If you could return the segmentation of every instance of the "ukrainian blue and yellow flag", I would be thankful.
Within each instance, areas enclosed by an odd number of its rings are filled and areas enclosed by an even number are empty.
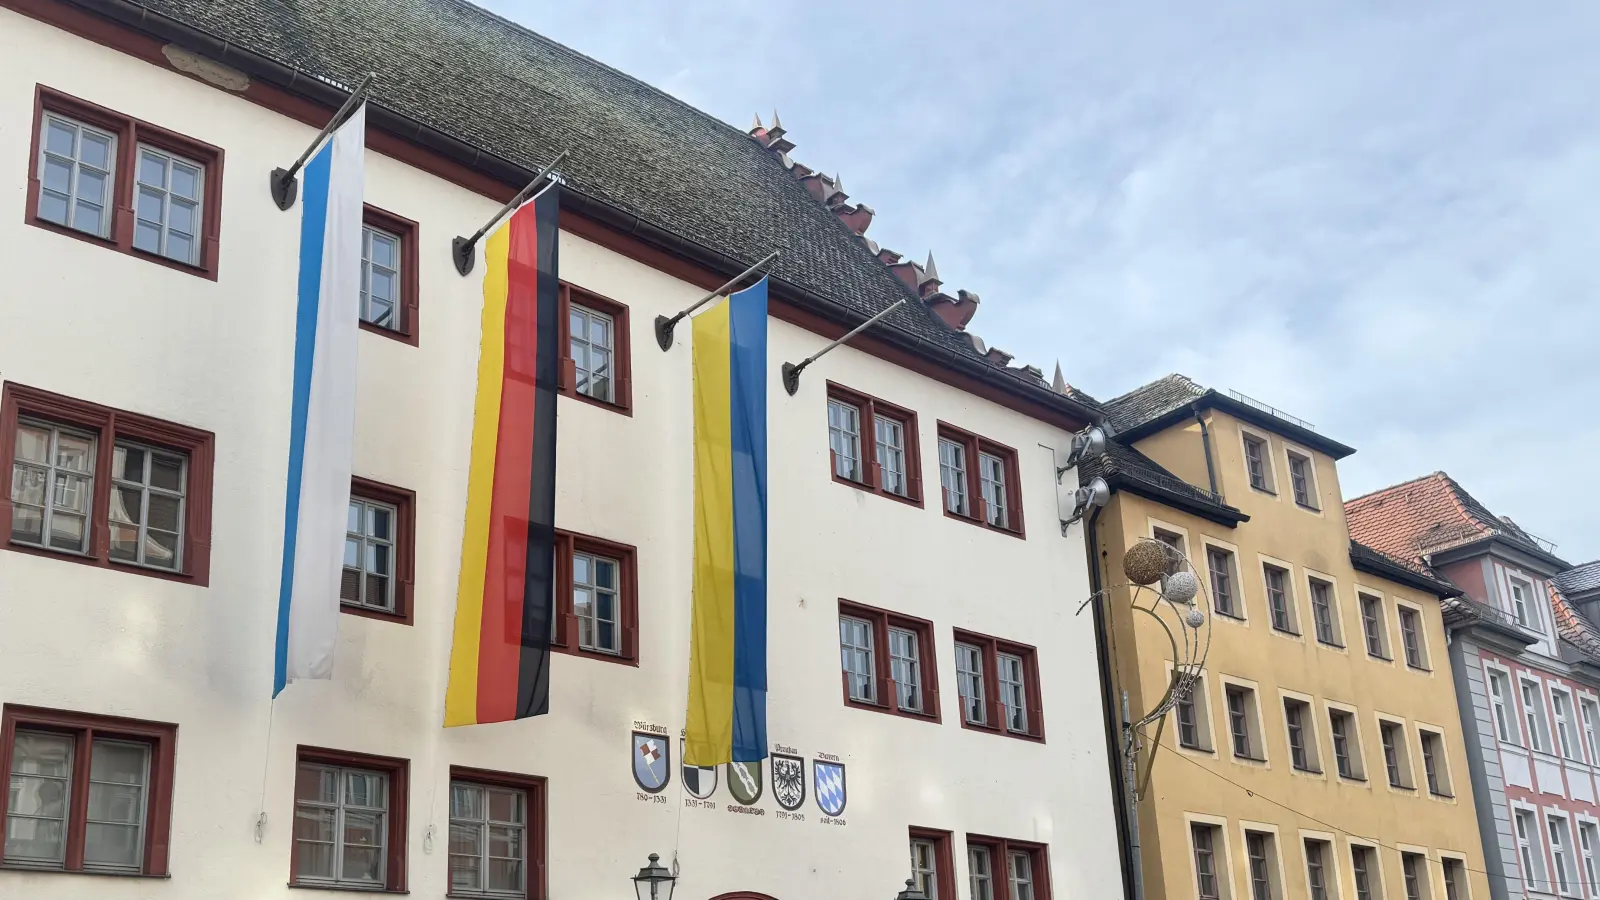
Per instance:
[[[695,535],[691,660],[684,764],[694,766],[756,761],[766,757],[767,632],[766,621],[767,491],[767,282],[766,278],[692,320],[693,359]]]

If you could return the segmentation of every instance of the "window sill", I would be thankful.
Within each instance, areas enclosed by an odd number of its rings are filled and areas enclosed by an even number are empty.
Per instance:
[[[73,562],[78,564],[115,571],[122,571],[143,576],[182,583],[205,585],[189,573],[157,568],[138,564],[112,560],[86,553],[53,549],[14,541],[8,541],[2,545],[5,549],[30,555]]]
[[[1346,650],[1347,646],[1341,643],[1319,639],[1318,640],[1319,645],[1332,649],[1336,649],[1342,651]]]
[[[564,388],[558,391],[559,395],[564,396],[573,400],[631,418],[632,414],[631,404],[626,404],[615,401],[607,401],[579,392],[574,388]]]
[[[411,618],[404,614],[341,602],[340,607],[341,613],[347,614],[379,621],[384,621],[407,626],[412,624]]]
[[[1214,609],[1213,614],[1238,622],[1243,623],[1247,622],[1247,619],[1243,616],[1233,613]]]
[[[847,697],[845,703],[847,707],[936,724],[942,723],[940,713],[936,710],[932,712],[921,712],[902,709],[898,705],[893,706],[853,699]]]
[[[963,718],[962,723],[963,728],[1024,741],[1041,744],[1045,743],[1045,738],[1040,734],[1016,732],[998,725],[983,723],[975,723]]]
[[[1303,510],[1314,513],[1321,514],[1322,510],[1318,507],[1307,504],[1296,500],[1295,502],[1297,507]]]
[[[286,885],[292,889],[328,891],[349,893],[378,894],[405,895],[409,894],[409,890],[384,887],[366,888],[353,886],[312,884],[291,882]]]
[[[560,643],[552,642],[550,648],[552,652],[587,659],[637,668],[640,664],[637,654],[630,656],[602,651],[585,649],[565,642]]]
[[[1370,658],[1388,663],[1392,663],[1394,661],[1392,657],[1373,653],[1369,650],[1367,656]]]
[[[945,517],[963,522],[990,532],[1006,535],[1018,539],[1025,539],[1025,533],[1021,530],[993,525],[970,515],[965,515],[953,512],[946,507],[943,511]]]
[[[171,880],[170,874],[154,874],[138,872],[117,872],[93,870],[38,867],[8,863],[0,863],[0,872],[12,872],[32,874],[63,875],[75,875],[111,878],[157,880]]]
[[[1275,625],[1271,627],[1274,632],[1280,634],[1297,639],[1303,638],[1303,634],[1297,631],[1279,627]]]
[[[1392,790],[1402,791],[1415,794],[1417,790],[1415,786],[1410,786],[1399,784],[1389,783],[1388,787]]]
[[[836,483],[841,484],[866,493],[876,495],[908,505],[919,509],[923,508],[924,502],[920,493],[902,495],[876,486],[864,481],[859,481],[842,476],[835,471],[832,474],[832,480]]]
[[[1429,793],[1432,797],[1440,799],[1452,800],[1456,799],[1454,794],[1430,790]]]
[[[1362,776],[1348,775],[1340,773],[1338,777],[1343,781],[1348,781],[1353,783],[1364,784],[1368,784],[1368,779]]]
[[[1292,766],[1292,771],[1310,775],[1322,776],[1324,772],[1323,770],[1315,768],[1309,768],[1297,766]]]
[[[1239,761],[1262,764],[1267,762],[1266,758],[1239,754],[1235,753],[1232,759]]]
[[[1422,673],[1432,673],[1432,669],[1428,667],[1415,665],[1407,663],[1407,668],[1410,670]]]
[[[420,345],[416,333],[381,326],[363,319],[358,322],[359,329],[394,341],[403,344],[414,347]]]
[[[1270,496],[1274,497],[1278,496],[1277,492],[1268,488],[1257,486],[1253,484],[1250,486],[1253,491]]]

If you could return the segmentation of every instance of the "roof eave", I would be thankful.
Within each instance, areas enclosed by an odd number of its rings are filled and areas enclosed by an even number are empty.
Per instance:
[[[1377,552],[1352,543],[1349,553],[1352,566],[1357,570],[1433,594],[1441,599],[1461,596],[1463,592],[1455,586],[1419,573],[1387,559]]]
[[[1248,515],[1232,507],[1207,503],[1150,483],[1124,472],[1115,471],[1102,476],[1112,490],[1123,490],[1146,499],[1173,507],[1229,528],[1234,528],[1250,519]]]

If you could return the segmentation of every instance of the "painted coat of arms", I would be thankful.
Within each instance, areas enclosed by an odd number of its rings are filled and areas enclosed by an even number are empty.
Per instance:
[[[664,736],[633,731],[631,740],[633,777],[642,790],[652,793],[657,793],[665,788],[670,779],[670,744]]]
[[[775,799],[784,810],[791,811],[798,809],[804,804],[806,796],[804,761],[796,757],[774,754],[771,758],[771,774]]]
[[[814,760],[813,765],[815,794],[819,808],[828,816],[835,817],[842,815],[847,803],[845,764],[819,761]]]
[[[685,762],[682,767],[683,786],[688,793],[695,798],[704,800],[710,797],[716,790],[718,777],[716,766],[692,766]]]
[[[727,764],[727,779],[729,790],[737,802],[747,806],[754,805],[760,798],[763,791],[761,761],[751,762],[731,762]]]

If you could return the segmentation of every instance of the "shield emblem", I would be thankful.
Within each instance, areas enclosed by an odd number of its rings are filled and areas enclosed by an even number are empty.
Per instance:
[[[845,766],[841,763],[822,762],[813,760],[815,794],[819,807],[827,816],[836,817],[843,813],[847,800]]]
[[[785,810],[792,811],[801,807],[805,801],[806,791],[803,760],[795,757],[774,754],[771,758],[771,767],[775,800]]]
[[[757,760],[752,762],[731,762],[727,764],[727,778],[730,792],[736,801],[745,806],[755,805],[763,793],[761,761]]]
[[[632,771],[636,782],[645,792],[656,793],[665,788],[670,778],[670,745],[665,737],[646,733],[632,732]]]
[[[707,799],[714,793],[717,786],[717,769],[713,766],[691,766],[685,762],[682,767],[682,775],[684,788],[692,796],[698,799]]]

